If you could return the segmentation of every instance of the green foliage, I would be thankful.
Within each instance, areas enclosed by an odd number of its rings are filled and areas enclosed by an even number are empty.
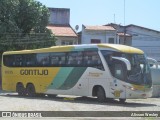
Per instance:
[[[2,53],[3,51],[12,50],[31,49],[43,47],[46,47],[55,45],[55,38],[53,34],[46,27],[48,23],[49,16],[49,12],[48,8],[40,3],[40,2],[32,0],[0,0],[0,52]]]
[[[17,6],[19,2],[17,1],[19,0],[0,0],[0,31],[1,35],[3,33],[8,33],[6,32],[11,33],[13,33],[20,32],[14,19],[17,12],[16,6]]]

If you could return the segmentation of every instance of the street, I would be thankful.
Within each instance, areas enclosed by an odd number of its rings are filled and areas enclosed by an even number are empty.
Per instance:
[[[0,107],[0,111],[82,111],[88,111],[116,111],[114,112],[121,111],[133,111],[132,117],[135,117],[133,116],[138,114],[133,112],[136,111],[134,112],[145,111],[152,111],[155,115],[157,111],[160,111],[160,102],[159,98],[138,99],[127,99],[126,103],[125,104],[121,104],[117,101],[119,100],[113,100],[108,102],[102,103],[97,102],[96,98],[87,97],[69,96],[64,96],[60,95],[55,98],[48,98],[47,96],[43,97],[21,97],[16,94],[18,93],[7,93],[1,92],[0,95],[0,103],[1,103]],[[125,112],[123,112],[120,114],[124,117],[128,117]],[[114,116],[113,112],[111,113],[112,117],[114,117]],[[154,116],[152,117],[156,117],[158,116]],[[93,116],[88,116],[91,117]],[[144,116],[139,116],[142,117]]]

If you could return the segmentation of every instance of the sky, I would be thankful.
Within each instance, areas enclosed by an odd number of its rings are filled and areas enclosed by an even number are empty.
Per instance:
[[[80,32],[82,24],[87,25],[104,25],[110,23],[114,23],[123,25],[127,25],[132,24],[148,28],[155,30],[160,31],[160,0],[37,0],[47,7],[58,8],[70,8],[70,24],[74,29],[76,25],[80,25]]]

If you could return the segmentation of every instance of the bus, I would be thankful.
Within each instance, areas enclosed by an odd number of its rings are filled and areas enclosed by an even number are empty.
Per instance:
[[[151,72],[145,55],[143,51],[139,49],[132,47],[123,45],[113,44],[104,44],[99,44],[74,45],[62,46],[55,46],[47,48],[38,49],[32,50],[12,51],[4,52],[2,58],[2,89],[6,91],[12,91],[17,93],[22,96],[34,96],[40,94],[48,95],[53,97],[57,95],[71,95],[80,96],[97,97],[98,102],[103,102],[109,99],[119,99],[120,102],[124,102],[128,99],[145,98],[152,96],[152,85]]]

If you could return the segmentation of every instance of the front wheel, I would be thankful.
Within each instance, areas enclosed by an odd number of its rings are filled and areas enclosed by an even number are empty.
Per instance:
[[[105,92],[103,88],[101,87],[99,87],[97,93],[97,98],[99,102],[105,102],[106,98]]]
[[[54,94],[48,94],[47,96],[50,98],[54,98],[58,95]]]
[[[126,99],[121,99],[120,97],[119,102],[121,103],[125,103]]]

